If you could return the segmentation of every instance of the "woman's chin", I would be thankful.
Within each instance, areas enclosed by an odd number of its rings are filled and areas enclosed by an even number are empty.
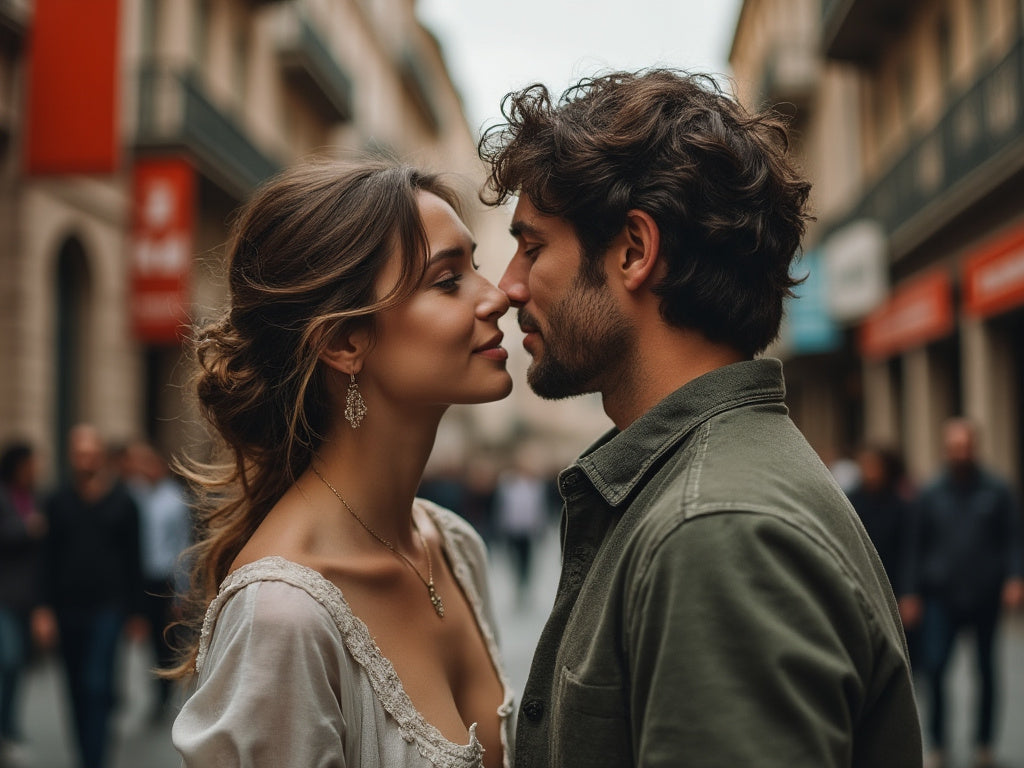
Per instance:
[[[503,399],[509,396],[513,389],[513,382],[511,376],[506,372],[504,377],[500,380],[486,387],[481,387],[475,397],[467,398],[462,404],[480,404],[498,401]]]

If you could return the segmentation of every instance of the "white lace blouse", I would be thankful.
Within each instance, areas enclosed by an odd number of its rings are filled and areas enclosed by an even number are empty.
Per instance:
[[[205,616],[197,661],[198,683],[173,724],[172,740],[187,767],[265,767],[344,768],[378,766],[393,768],[480,768],[484,750],[471,726],[468,745],[449,741],[414,708],[391,663],[377,647],[364,623],[354,615],[339,589],[316,571],[280,557],[268,557],[237,569],[226,578]],[[487,589],[486,555],[481,539],[466,521],[438,506],[419,499],[442,535],[444,549],[457,579],[475,615],[505,692],[499,710],[505,766],[510,766],[512,693],[499,659]]]

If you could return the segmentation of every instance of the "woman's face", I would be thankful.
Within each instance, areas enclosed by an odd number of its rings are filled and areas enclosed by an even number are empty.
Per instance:
[[[376,316],[373,344],[359,376],[360,386],[373,397],[382,397],[397,405],[442,405],[486,402],[503,398],[511,392],[512,380],[506,369],[507,351],[500,345],[502,337],[496,322],[509,309],[508,297],[476,271],[473,258],[474,243],[471,234],[450,205],[431,193],[420,192],[416,198],[429,245],[427,269],[421,284],[409,300]],[[397,263],[381,277],[385,286],[397,276]]]

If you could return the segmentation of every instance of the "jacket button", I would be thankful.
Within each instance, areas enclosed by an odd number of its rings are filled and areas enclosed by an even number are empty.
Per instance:
[[[537,699],[532,699],[524,703],[523,708],[523,712],[528,720],[533,723],[537,723],[542,719],[544,712],[544,703]]]

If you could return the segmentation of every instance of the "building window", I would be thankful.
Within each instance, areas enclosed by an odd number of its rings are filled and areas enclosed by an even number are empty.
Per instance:
[[[197,68],[201,71],[205,68],[209,47],[211,5],[210,0],[196,0],[193,9],[192,38],[193,58]]]
[[[157,16],[159,12],[158,0],[143,0],[140,10],[141,24],[140,46],[143,59],[154,59],[156,54],[156,46]]]
[[[909,51],[900,64],[898,74],[898,96],[902,109],[904,122],[908,129],[912,126],[915,103],[915,99],[913,59]]]
[[[235,93],[239,104],[245,105],[248,80],[249,52],[249,34],[247,24],[238,24],[234,31],[233,50],[233,60]]]
[[[952,37],[948,12],[942,12],[937,25],[937,44],[938,64],[941,84],[946,90],[950,87],[952,76]]]
[[[988,39],[989,35],[988,22],[988,0],[972,0],[971,7],[972,24],[974,34],[973,36],[976,49],[976,59],[979,60],[983,58],[988,47]]]

